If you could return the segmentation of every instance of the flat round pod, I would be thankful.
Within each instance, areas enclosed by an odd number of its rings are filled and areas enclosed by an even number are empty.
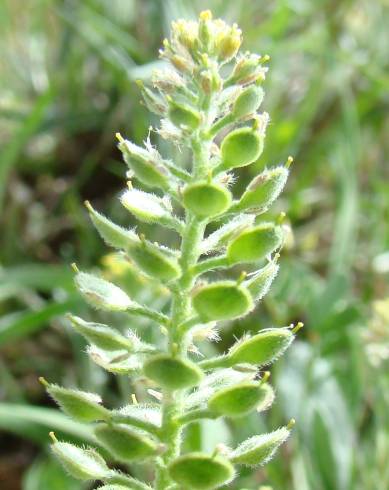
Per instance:
[[[273,328],[264,330],[255,335],[237,343],[231,349],[228,355],[230,365],[245,363],[259,366],[268,364],[272,362],[277,358],[284,353],[294,339],[294,333],[288,328]]]
[[[231,203],[232,199],[231,193],[227,189],[220,185],[213,183],[204,182],[188,185],[183,192],[183,201],[186,208],[195,214],[200,217],[210,217],[218,215],[227,210]]]
[[[219,456],[212,457],[201,453],[190,453],[178,458],[169,465],[169,471],[171,478],[185,489],[198,490],[209,490],[217,488],[222,485],[227,483],[233,479],[234,475],[234,469],[227,459]]]
[[[230,263],[233,264],[258,261],[264,258],[282,245],[283,237],[283,231],[281,227],[272,223],[263,223],[244,231],[231,241],[227,249],[227,257]]]
[[[224,139],[221,145],[221,167],[226,170],[246,166],[257,160],[263,151],[263,136],[253,129],[248,127],[244,127],[230,132]]]
[[[192,305],[203,321],[207,322],[217,320],[230,320],[241,317],[249,312],[254,307],[251,295],[246,288],[232,281],[222,281],[209,284],[197,289],[192,299]]]
[[[246,381],[233,386],[229,386],[218,391],[212,395],[208,402],[208,408],[214,412],[229,417],[238,417],[246,415],[258,407],[260,408],[265,405],[269,406],[274,398],[273,391],[269,385],[265,383],[262,384],[257,381]]]
[[[142,459],[155,455],[157,447],[156,443],[144,432],[130,428],[126,425],[120,424],[100,424],[95,429],[95,435],[99,443],[109,451],[118,461],[125,462]]]
[[[198,127],[201,121],[201,114],[191,107],[187,105],[175,102],[173,99],[169,103],[169,108],[168,115],[170,120],[175,126],[179,127],[184,126],[194,130]]]
[[[262,87],[254,84],[243,90],[241,94],[237,98],[233,106],[233,115],[238,118],[242,118],[251,114],[255,113],[261,104],[263,100],[264,96],[264,92]]]
[[[159,354],[146,360],[143,370],[145,375],[162,387],[166,389],[172,390],[188,388],[198,385],[203,377],[203,372],[196,364],[186,359],[172,357],[166,354]]]

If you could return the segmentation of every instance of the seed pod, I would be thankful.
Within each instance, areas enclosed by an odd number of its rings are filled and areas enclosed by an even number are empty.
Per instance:
[[[165,354],[161,354],[149,358],[145,363],[143,369],[146,376],[165,389],[174,390],[192,387],[198,385],[203,377],[203,371],[195,364],[187,359],[175,358]]]
[[[244,231],[230,242],[227,248],[227,255],[228,261],[233,264],[258,261],[264,258],[282,245],[283,237],[283,229],[279,226],[272,223],[263,223],[259,225]]]
[[[127,252],[131,259],[148,275],[162,281],[167,282],[176,278],[181,274],[181,270],[178,264],[176,257],[166,248],[143,240],[136,245],[129,248]]]
[[[75,283],[80,292],[91,305],[97,308],[110,311],[124,311],[134,305],[134,304],[125,292],[113,284],[105,280],[84,272],[78,272],[75,277]]]
[[[261,299],[266,295],[270,288],[270,287],[278,272],[279,268],[278,264],[274,261],[270,262],[264,267],[258,271],[248,280],[244,282],[244,286],[248,289],[254,300],[257,301]]]
[[[218,184],[203,182],[186,186],[183,192],[183,201],[186,208],[195,214],[200,217],[212,217],[220,214],[227,210],[231,203],[232,197],[230,192],[224,187]]]
[[[155,195],[132,188],[126,191],[121,197],[121,201],[124,207],[132,213],[137,219],[147,223],[155,223],[170,227],[174,227],[176,220],[171,213],[167,203],[162,199]]]
[[[169,472],[172,479],[186,489],[197,490],[211,490],[229,482],[234,478],[234,469],[227,459],[220,456],[210,456],[200,453],[189,453],[174,460],[169,467]]]
[[[275,431],[268,434],[266,434],[255,436],[248,439],[238,446],[230,455],[231,462],[238,464],[253,466],[262,465],[269,461],[274,455],[280,445],[288,438],[290,431],[287,427],[283,427]]]
[[[142,459],[155,455],[157,445],[153,440],[149,438],[145,432],[131,428],[122,424],[100,424],[95,429],[95,434],[98,441],[105,448],[119,461],[124,463],[131,461]]]
[[[275,201],[282,191],[287,181],[289,172],[287,168],[282,166],[267,170],[266,170],[252,180],[247,189],[239,201],[234,207],[234,210],[238,211],[257,210],[261,211],[267,208]]]
[[[105,350],[110,351],[127,350],[133,352],[137,350],[141,343],[135,338],[137,337],[129,338],[125,337],[115,330],[103,324],[87,322],[80,318],[75,316],[69,315],[68,317],[72,324],[72,327],[89,342],[99,348]]]
[[[92,422],[100,420],[105,420],[109,415],[109,411],[101,405],[101,399],[97,394],[71,389],[66,389],[57,385],[45,383],[47,391],[65,413],[75,420],[82,422]]]
[[[157,187],[165,190],[169,188],[170,175],[163,163],[162,156],[154,149],[147,150],[136,145],[126,140],[121,139],[118,146],[122,153],[125,161],[128,166],[132,171],[137,179],[145,185],[151,187]]]
[[[205,253],[211,250],[219,249],[225,246],[228,241],[233,237],[249,227],[254,224],[255,217],[254,215],[242,214],[235,217],[212,233],[205,239],[203,241],[201,249],[202,253]]]
[[[92,345],[88,347],[87,352],[92,361],[107,371],[119,375],[132,375],[140,371],[142,364],[139,356],[131,355],[128,353],[122,353],[105,351]]]
[[[228,78],[227,83],[228,86],[235,84],[245,85],[254,81],[265,78],[266,69],[262,67],[261,63],[263,59],[259,56],[255,54],[249,54],[241,57],[236,64],[230,77]]]
[[[267,384],[262,384],[256,381],[247,381],[239,384],[227,387],[215,392],[208,401],[208,408],[214,412],[229,417],[238,417],[246,415],[258,407],[262,410],[268,407],[274,399],[274,394],[272,388]]]
[[[216,320],[230,320],[238,318],[248,313],[253,307],[252,299],[247,289],[231,281],[225,281],[221,282],[217,282],[203,286],[196,291],[192,299],[192,305],[204,322]]]
[[[127,230],[117,225],[104,216],[93,209],[90,203],[86,200],[85,204],[89,212],[92,221],[98,232],[105,242],[109,245],[116,248],[125,250],[131,244],[135,243],[139,240],[136,234],[131,230]]]
[[[175,126],[179,127],[183,126],[193,130],[197,129],[199,127],[201,120],[201,115],[195,110],[189,106],[184,104],[179,103],[170,98],[169,101],[169,107],[168,116],[170,120]]]
[[[263,151],[264,137],[260,132],[248,127],[243,127],[235,130],[229,133],[224,139],[221,145],[221,161],[220,168],[225,170],[247,166],[257,160]]]
[[[96,451],[90,448],[88,449],[83,449],[71,444],[57,441],[52,444],[51,448],[54,454],[68,473],[75,478],[81,480],[103,480],[108,477],[111,473],[104,460]]]
[[[257,111],[263,101],[264,93],[263,89],[258,85],[251,85],[242,92],[237,98],[233,106],[233,110],[232,110],[234,118],[242,118],[254,113]]]
[[[269,328],[261,331],[257,334],[251,337],[244,339],[233,345],[228,355],[229,365],[234,365],[244,363],[260,366],[270,364],[283,354],[294,339],[294,335],[289,328]]]

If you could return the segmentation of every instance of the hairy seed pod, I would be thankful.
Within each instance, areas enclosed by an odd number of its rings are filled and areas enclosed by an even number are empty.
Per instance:
[[[155,223],[168,226],[174,224],[174,219],[166,202],[162,199],[155,195],[138,190],[139,189],[130,188],[122,194],[121,199],[123,206],[135,216],[139,220],[148,223]]]
[[[263,223],[250,229],[245,230],[231,241],[227,248],[227,257],[230,264],[234,264],[241,263],[258,261],[264,258],[282,245],[283,237],[283,229],[279,226],[272,223]]]
[[[141,242],[128,248],[127,252],[129,256],[143,272],[149,276],[161,280],[159,281],[167,282],[180,276],[181,270],[178,264],[177,258],[166,248],[150,242],[143,240]]]
[[[111,351],[126,350],[132,352],[136,351],[140,345],[140,341],[135,340],[137,337],[131,338],[125,337],[115,330],[105,325],[91,322],[87,322],[80,318],[75,316],[69,315],[68,317],[71,322],[73,328],[89,342],[99,348],[104,350]]]
[[[215,392],[210,398],[208,402],[208,408],[214,412],[229,417],[240,417],[246,415],[258,407],[268,407],[274,398],[274,394],[272,388],[266,384],[262,384],[257,381],[246,381],[235,385],[229,386]]]
[[[144,365],[143,369],[146,376],[161,386],[167,389],[172,390],[187,388],[198,385],[203,377],[203,373],[197,365],[187,359],[175,358],[165,354],[161,354],[148,358]]]
[[[142,459],[155,455],[157,445],[145,432],[131,428],[126,425],[120,424],[100,424],[95,429],[95,434],[98,442],[110,452],[117,460],[125,463],[131,461]]]
[[[228,355],[230,365],[245,363],[259,366],[266,365],[271,363],[284,353],[294,339],[294,335],[289,328],[270,328],[261,331],[257,334],[251,337],[244,339],[233,345]]]
[[[101,214],[94,210],[88,201],[85,202],[86,206],[89,212],[92,221],[99,234],[107,244],[113,247],[125,250],[130,244],[134,244],[139,240],[137,236],[133,231],[125,229],[117,225]]]
[[[75,277],[75,282],[77,287],[80,292],[90,304],[96,308],[111,311],[124,311],[134,305],[134,304],[125,292],[115,285],[105,280],[88,273],[78,272]]]
[[[263,298],[268,292],[273,281],[277,275],[279,268],[278,264],[274,261],[267,263],[267,265],[259,270],[252,276],[248,280],[244,282],[244,286],[248,289],[254,300],[257,301]]]
[[[255,436],[248,439],[241,444],[230,454],[230,458],[233,463],[254,466],[262,465],[269,461],[274,455],[280,445],[288,438],[290,431],[287,427],[283,427],[275,431],[268,434],[266,434]]]
[[[231,281],[217,282],[200,287],[195,293],[192,299],[193,306],[203,321],[224,320],[230,320],[238,318],[248,313],[254,306],[251,296],[246,288]]]
[[[197,129],[199,127],[201,120],[201,116],[198,112],[187,105],[183,104],[177,102],[170,98],[169,103],[169,107],[168,116],[170,120],[175,126],[179,127],[183,126],[193,130]]]
[[[93,449],[83,449],[69,443],[59,442],[56,441],[50,446],[55,456],[70,475],[79,480],[103,480],[109,476],[111,472],[107,466],[103,458]]]
[[[211,490],[231,481],[234,475],[234,469],[227,459],[220,456],[210,456],[200,453],[189,453],[174,460],[169,467],[169,473],[174,480],[184,488],[194,490]]]
[[[166,189],[170,186],[170,174],[164,165],[161,157],[155,149],[147,150],[136,145],[126,140],[121,139],[118,146],[122,153],[125,161],[130,169],[138,180],[148,187]]]
[[[75,420],[82,422],[91,422],[108,419],[109,415],[109,411],[101,405],[101,399],[97,394],[71,389],[67,389],[53,384],[49,384],[45,387],[47,391],[65,413]]]
[[[221,145],[221,160],[220,169],[227,170],[246,166],[256,161],[263,151],[264,139],[263,135],[253,129],[248,127],[244,127],[235,130],[229,133],[224,139]]]
[[[264,96],[264,92],[262,88],[258,85],[251,85],[243,91],[237,98],[233,106],[232,113],[235,118],[243,118],[247,116],[256,112],[260,106],[263,100]]]
[[[287,168],[281,166],[271,169],[267,169],[251,181],[238,203],[234,206],[234,210],[244,211],[251,210],[260,211],[266,209],[275,201],[282,191],[286,184],[289,172]]]
[[[220,214],[226,211],[230,205],[232,200],[231,193],[224,187],[218,184],[205,182],[199,182],[199,183],[188,185],[183,192],[183,201],[186,208],[195,214],[200,217],[212,217]]]

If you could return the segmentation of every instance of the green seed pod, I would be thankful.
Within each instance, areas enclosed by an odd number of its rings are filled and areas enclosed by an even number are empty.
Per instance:
[[[186,359],[174,358],[166,354],[161,354],[149,358],[145,363],[143,369],[146,376],[162,387],[166,389],[172,390],[188,388],[198,385],[203,377],[203,372],[196,364]]]
[[[160,155],[155,149],[151,148],[146,150],[124,139],[118,134],[119,142],[119,148],[123,154],[124,160],[137,179],[145,185],[151,187],[155,187],[163,189],[168,189],[170,185],[170,175],[163,163],[162,157]]]
[[[227,248],[227,255],[228,261],[233,264],[258,261],[264,258],[282,245],[283,237],[283,229],[279,226],[272,223],[263,223],[259,225],[244,231],[230,242]]]
[[[234,478],[234,469],[227,459],[220,456],[210,456],[200,453],[189,453],[174,460],[169,467],[169,473],[173,480],[186,489],[197,490],[211,490],[229,482]]]
[[[230,455],[231,462],[250,466],[262,465],[268,462],[274,455],[280,445],[288,438],[290,431],[287,427],[283,427],[271,433],[252,437],[248,439],[238,446]]]
[[[257,160],[263,151],[264,140],[264,136],[254,129],[248,127],[244,127],[235,130],[229,133],[224,139],[221,145],[221,160],[220,169],[227,170],[246,166]]]
[[[86,200],[85,204],[89,212],[92,221],[98,232],[105,242],[109,245],[116,248],[125,250],[131,244],[138,242],[139,240],[137,236],[133,231],[125,229],[117,225],[93,209],[90,203]]]
[[[279,268],[278,264],[274,261],[270,261],[266,266],[259,270],[248,280],[244,282],[244,286],[248,289],[254,300],[257,301],[261,299],[266,295],[269,290],[272,283],[277,275]]]
[[[234,206],[234,210],[245,211],[250,210],[261,211],[267,208],[275,201],[282,191],[287,181],[289,173],[288,168],[280,166],[272,169],[267,169],[251,181],[238,203]]]
[[[138,266],[145,273],[150,276],[165,282],[172,280],[180,276],[181,272],[178,262],[175,256],[166,248],[150,242],[143,240],[135,246],[130,246],[127,252],[129,256]]]
[[[91,322],[87,322],[80,318],[75,316],[69,315],[68,317],[72,324],[73,328],[89,342],[99,348],[104,350],[111,351],[126,350],[131,352],[135,352],[141,347],[141,342],[134,336],[131,338],[125,337],[115,330],[105,325]]]
[[[197,129],[199,127],[201,120],[201,115],[195,110],[189,106],[184,104],[179,103],[170,98],[169,101],[169,105],[168,116],[170,120],[175,126],[179,127],[183,126],[193,130]]]
[[[270,328],[261,331],[257,334],[251,337],[246,338],[233,345],[228,355],[229,365],[243,364],[245,363],[259,366],[269,364],[273,362],[284,353],[294,339],[294,335],[289,328]]]
[[[162,199],[155,195],[138,190],[139,189],[129,188],[121,197],[121,201],[124,207],[128,210],[139,220],[144,222],[153,224],[155,223],[170,227],[174,227],[177,221],[172,215],[171,212],[170,203]]]
[[[243,118],[252,114],[256,112],[260,106],[263,100],[264,96],[264,92],[262,88],[258,85],[251,85],[242,92],[237,98],[233,106],[232,113],[235,118]]]
[[[259,407],[269,406],[269,401],[274,399],[273,391],[269,385],[254,381],[247,381],[239,384],[227,387],[215,392],[208,401],[208,408],[214,412],[224,416],[233,417],[239,417],[247,414]]]
[[[104,460],[94,449],[83,449],[68,443],[55,441],[51,447],[54,454],[68,473],[75,478],[81,480],[103,480],[108,477],[111,473]]]
[[[200,217],[212,217],[220,214],[227,210],[231,203],[232,199],[231,193],[224,187],[218,184],[205,182],[188,185],[183,192],[183,201],[186,208],[195,214]]]
[[[88,347],[87,352],[92,361],[107,371],[119,375],[133,375],[141,370],[141,364],[142,366],[140,357],[129,353],[111,352],[100,349],[92,345]]]
[[[101,405],[101,398],[96,394],[72,389],[68,389],[52,384],[48,384],[44,382],[47,391],[65,413],[75,420],[82,422],[91,422],[108,419],[109,411]]]
[[[113,284],[105,280],[84,272],[78,272],[75,277],[75,283],[80,292],[91,305],[97,308],[110,311],[124,311],[134,305],[126,293]]]
[[[206,253],[211,250],[215,250],[224,247],[229,240],[244,230],[253,225],[255,219],[254,215],[243,214],[235,217],[212,233],[205,239],[203,241],[201,249],[202,253]]]
[[[122,424],[100,424],[95,429],[95,434],[98,442],[112,454],[118,461],[125,462],[143,459],[155,455],[157,449],[157,445],[145,432],[131,428]]]
[[[230,320],[238,318],[248,313],[254,306],[251,296],[246,288],[231,281],[225,281],[221,282],[217,282],[203,286],[197,289],[192,299],[192,305],[204,322],[216,320]]]

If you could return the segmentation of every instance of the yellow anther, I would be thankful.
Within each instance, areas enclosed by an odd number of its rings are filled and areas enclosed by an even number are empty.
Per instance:
[[[295,419],[292,418],[289,422],[286,427],[289,431],[290,430],[294,427],[296,423]]]
[[[294,160],[292,156],[288,156],[286,164],[286,168],[289,168],[293,162]]]
[[[133,392],[131,395],[131,399],[133,404],[136,405],[138,404],[138,401],[135,394]]]
[[[71,267],[75,273],[79,273],[80,272],[76,264],[77,263],[73,263],[72,262]]]
[[[115,136],[121,144],[122,143],[124,142],[124,139],[118,131],[117,133],[116,131]]]
[[[49,435],[53,442],[53,443],[57,443],[58,441],[56,437],[54,432],[49,432]]]

